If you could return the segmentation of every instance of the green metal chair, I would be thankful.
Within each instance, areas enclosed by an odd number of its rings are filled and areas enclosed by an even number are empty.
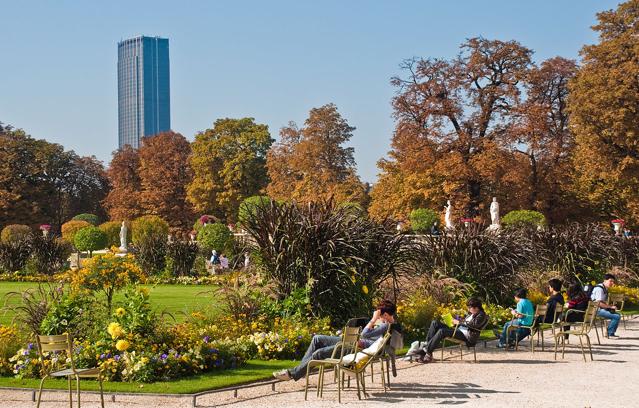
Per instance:
[[[607,303],[612,306],[617,306],[616,312],[620,314],[622,322],[625,330],[626,328],[626,315],[622,313],[625,303],[625,295],[621,293],[614,293],[609,295],[608,301]]]
[[[472,345],[468,345],[466,341],[455,338],[454,336],[459,326],[460,325],[456,325],[452,337],[446,337],[442,340],[441,351],[441,360],[444,361],[444,350],[446,347],[446,342],[453,343],[459,345],[460,356],[460,360],[463,360],[463,346],[466,345],[470,351],[471,348],[473,352],[474,362],[477,363],[476,350],[476,344]],[[486,328],[490,320],[488,315],[486,321],[480,329],[480,332]]]
[[[509,342],[510,332],[520,328],[526,328],[530,330],[530,336],[531,353],[535,351],[534,337],[539,327],[539,321],[544,321],[547,311],[547,304],[537,305],[534,313],[532,323],[529,325],[512,325],[508,327],[506,339],[508,344]],[[518,351],[519,341],[518,334],[519,333],[515,332],[515,351]],[[503,349],[508,351],[508,348]],[[542,344],[542,351],[543,349],[543,342]]]
[[[552,322],[548,323],[540,322],[538,325],[536,335],[537,333],[537,343],[541,342],[542,351],[544,351],[544,330],[550,328],[554,337],[558,329],[561,329],[563,325],[563,317],[564,305],[560,304],[556,304],[555,309],[553,313],[553,318]],[[547,310],[545,315],[547,318]]]
[[[367,358],[359,362],[340,362],[337,366],[339,378],[338,383],[338,402],[341,403],[341,391],[345,377],[346,376],[355,377],[357,386],[358,399],[361,400],[361,393],[366,396],[365,380],[366,370],[370,364],[384,352],[384,350],[390,339],[391,335],[388,331],[382,338],[375,352],[371,354],[363,350],[358,351],[367,355]],[[386,386],[384,377],[382,374],[382,385],[384,389],[386,393]],[[361,392],[360,394],[360,386],[361,384]]]
[[[597,314],[598,306],[598,302],[594,302],[590,301],[584,313],[584,318],[583,322],[571,322],[571,329],[568,330],[562,329],[558,332],[554,334],[555,342],[555,351],[554,358],[557,359],[557,353],[560,340],[562,344],[562,359],[564,358],[566,342],[565,335],[569,335],[571,334],[579,337],[582,354],[585,362],[587,362],[584,346],[583,338],[585,337],[592,362],[594,360],[592,352],[591,342],[589,337],[589,333],[594,325]]]
[[[51,377],[55,378],[66,377],[68,381],[69,399],[69,407],[73,408],[71,379],[76,378],[77,402],[78,408],[81,408],[80,391],[80,378],[97,378],[99,382],[101,407],[104,408],[104,402],[101,369],[97,367],[87,368],[76,368],[73,358],[73,341],[69,334],[61,335],[36,335],[36,339],[38,352],[42,359],[45,353],[49,352],[66,352],[71,368],[60,370],[52,371],[54,368],[52,364],[47,371],[44,367],[43,372],[44,376],[41,380],[39,388],[36,407],[39,408],[41,400],[41,396],[44,382],[46,378]]]
[[[324,378],[324,372],[326,368],[332,368],[335,370],[337,378],[338,371],[337,367],[340,365],[345,355],[349,353],[357,353],[358,349],[358,344],[360,332],[360,327],[350,327],[348,326],[343,329],[342,338],[333,351],[331,358],[320,360],[310,360],[307,366],[305,393],[305,400],[307,400],[310,374],[313,368],[317,367],[319,368],[319,372],[317,388],[317,396],[321,398],[323,394]],[[339,357],[337,358],[338,349],[339,351]]]

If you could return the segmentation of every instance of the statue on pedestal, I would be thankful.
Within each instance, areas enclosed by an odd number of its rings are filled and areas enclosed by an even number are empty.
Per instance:
[[[122,252],[127,252],[127,229],[125,221],[123,221],[121,226],[120,233],[120,245],[119,250]]]
[[[450,200],[447,200],[447,206],[445,206],[445,211],[446,209],[445,216],[445,226],[446,230],[450,230],[454,229],[454,227],[451,216],[452,205]]]
[[[496,197],[493,197],[492,202],[490,206],[491,224],[488,228],[488,230],[493,230],[495,231],[500,229],[501,228],[500,221],[499,208],[499,204]]]

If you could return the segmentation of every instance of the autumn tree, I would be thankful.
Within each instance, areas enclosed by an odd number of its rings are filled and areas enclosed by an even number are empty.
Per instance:
[[[193,178],[188,187],[187,196],[189,201],[197,211],[203,214],[211,214],[223,219],[234,220],[237,215],[239,206],[245,198],[259,194],[268,184],[266,165],[267,152],[273,141],[266,125],[255,123],[254,118],[231,119],[217,119],[213,127],[197,134],[192,146],[192,154],[189,162],[193,171]]]
[[[617,9],[598,13],[598,24],[592,28],[599,34],[599,43],[582,48],[581,53],[583,64],[570,88],[569,108],[577,145],[574,160],[576,172],[575,185],[578,194],[595,205],[600,216],[627,218],[639,223],[639,108],[639,0],[631,0],[619,5]]]
[[[45,223],[52,224],[55,230],[59,230],[61,224],[75,215],[74,211],[91,212],[102,213],[100,203],[108,188],[102,164],[93,157],[79,157],[74,151],[65,151],[61,145],[32,138],[23,131],[0,125],[0,224],[15,223],[24,223],[32,226]]]
[[[186,197],[186,189],[192,179],[192,173],[189,165],[190,145],[184,136],[178,133],[167,131],[151,137],[145,137],[139,150],[139,167],[140,189],[139,198],[144,214],[159,216],[168,222],[171,227],[185,229],[190,228],[193,220],[193,213],[192,208]]]
[[[280,131],[281,140],[269,151],[267,158],[268,174],[271,180],[267,188],[268,195],[277,199],[307,202],[332,197],[338,202],[365,202],[367,197],[365,185],[361,182],[356,173],[353,147],[343,146],[350,140],[355,129],[341,116],[334,104],[328,104],[318,108],[311,109],[302,129],[292,122]]]
[[[568,91],[568,84],[578,70],[575,61],[556,57],[545,61],[538,67],[531,68],[524,82],[524,86],[526,98],[519,106],[515,107],[510,126],[505,134],[504,144],[519,156],[516,161],[517,166],[511,170],[511,178],[515,180],[517,174],[521,177],[518,185],[525,193],[522,207],[544,213],[551,223],[559,222],[568,217],[575,216],[575,197],[569,192],[572,188],[570,176],[572,169],[572,156],[574,149],[574,137],[569,128],[569,119],[567,107]]]
[[[124,147],[114,152],[107,173],[111,189],[104,201],[110,220],[131,220],[143,215],[143,209],[140,201],[141,181],[139,172],[140,162],[138,151],[129,145],[125,145]]]
[[[514,195],[518,190],[504,187],[511,184],[508,169],[513,168],[512,155],[500,147],[500,139],[506,131],[513,108],[519,104],[521,84],[530,68],[532,51],[515,41],[503,41],[474,38],[461,45],[461,54],[453,60],[428,59],[410,60],[402,64],[407,76],[393,78],[391,82],[399,91],[392,101],[396,123],[390,158],[379,163],[382,173],[372,192],[374,202],[371,206],[371,214],[378,217],[398,213],[407,214],[409,206],[440,206],[447,197],[453,199],[458,215],[475,216],[481,211],[481,204],[498,191]],[[518,197],[508,196],[506,202],[518,201]]]

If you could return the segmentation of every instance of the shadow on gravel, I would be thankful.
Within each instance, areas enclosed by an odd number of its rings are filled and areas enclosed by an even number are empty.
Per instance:
[[[470,383],[452,383],[449,385],[430,385],[415,383],[399,383],[392,386],[391,390],[385,393],[377,390],[369,393],[368,401],[376,401],[392,403],[398,403],[410,400],[426,399],[431,400],[442,400],[438,404],[453,405],[458,405],[468,403],[472,403],[472,400],[478,399],[487,394],[515,394],[519,392],[507,391],[500,391],[492,389],[483,388],[478,385]]]

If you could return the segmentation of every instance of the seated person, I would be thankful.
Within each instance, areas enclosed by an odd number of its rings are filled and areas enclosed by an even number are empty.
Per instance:
[[[565,317],[565,322],[582,322],[584,318],[584,313],[588,305],[589,300],[580,283],[576,282],[569,287],[567,291],[568,299]],[[564,332],[570,329],[570,325],[565,325],[563,328]],[[568,339],[568,334],[564,336]],[[573,310],[573,313],[568,311]]]
[[[323,360],[331,357],[337,343],[341,340],[341,336],[314,335],[312,339],[311,343],[300,363],[295,368],[278,371],[273,373],[274,377],[281,380],[288,380],[292,379],[296,381],[305,377],[307,369],[308,362],[312,360]],[[393,324],[395,320],[396,307],[394,303],[385,299],[379,305],[375,311],[371,319],[361,332],[360,339],[358,346],[363,349],[368,347],[374,343],[377,339],[385,335],[389,328],[389,325]]]
[[[549,280],[548,285],[549,285],[548,289],[551,295],[547,300],[547,311],[543,322],[541,317],[538,318],[538,323],[554,323],[554,315],[557,304],[562,305],[564,304],[564,300],[563,296],[561,292],[562,285],[562,281],[558,279],[554,278]]]
[[[478,298],[472,297],[467,300],[468,314],[462,322],[453,318],[453,324],[458,325],[456,330],[437,320],[432,320],[427,336],[427,344],[421,349],[416,351],[414,355],[418,355],[417,362],[428,363],[432,361],[432,354],[435,348],[439,347],[442,341],[446,337],[453,337],[457,339],[465,341],[467,345],[471,346],[475,345],[481,333],[481,329],[485,324],[488,318],[483,309],[481,301]]]
[[[591,300],[598,302],[598,307],[597,316],[605,319],[609,319],[611,321],[608,325],[608,338],[620,338],[615,334],[621,317],[616,311],[616,306],[609,305],[607,302],[608,298],[608,291],[616,282],[616,277],[612,274],[604,274],[604,279],[602,283],[596,285],[593,289],[591,295]]]
[[[499,338],[498,348],[504,348],[514,346],[516,339],[520,341],[530,335],[530,329],[518,326],[532,326],[534,315],[534,308],[532,302],[527,299],[527,290],[522,288],[517,290],[514,296],[517,305],[515,309],[511,309],[511,313],[514,317],[514,319],[504,325],[501,335],[495,328],[494,332]],[[509,329],[512,325],[514,327],[509,334]]]

